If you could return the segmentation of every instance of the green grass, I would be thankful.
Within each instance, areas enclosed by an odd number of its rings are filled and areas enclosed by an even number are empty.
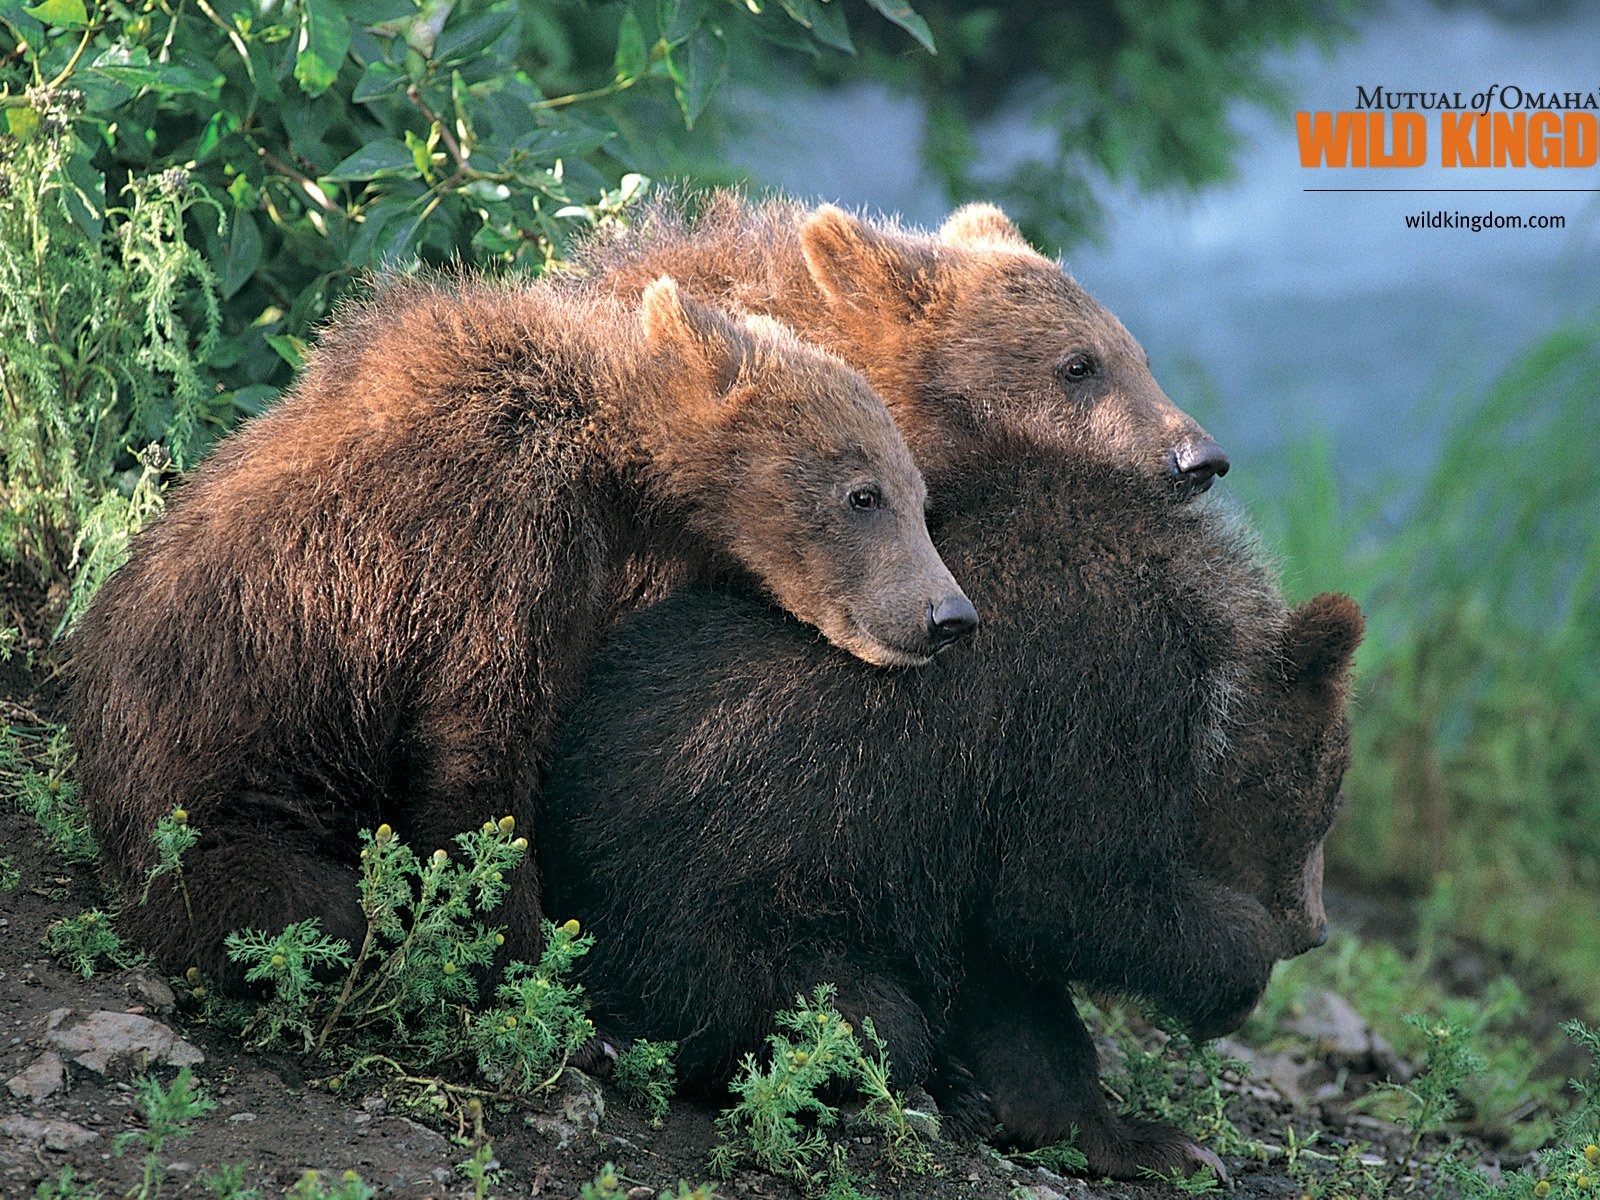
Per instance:
[[[1590,1018],[1600,1012],[1600,686],[1600,505],[1592,476],[1600,440],[1594,425],[1594,398],[1600,391],[1600,325],[1592,322],[1559,328],[1514,361],[1501,377],[1451,405],[1450,430],[1436,464],[1416,479],[1355,485],[1340,477],[1326,442],[1312,441],[1290,451],[1270,495],[1239,481],[1252,517],[1281,561],[1294,599],[1332,588],[1353,594],[1369,616],[1368,637],[1357,659],[1360,691],[1354,707],[1355,757],[1346,785],[1349,804],[1330,843],[1333,876],[1367,890],[1425,896],[1441,886],[1450,889],[1449,929],[1510,955],[1528,980],[1556,981],[1582,1002]]]

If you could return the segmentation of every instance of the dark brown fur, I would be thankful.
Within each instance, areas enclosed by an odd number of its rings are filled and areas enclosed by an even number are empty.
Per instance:
[[[1151,374],[1146,354],[1119,322],[1055,264],[1030,248],[1000,210],[984,204],[958,210],[935,235],[860,219],[828,206],[813,212],[785,200],[750,201],[733,191],[692,198],[669,197],[648,207],[624,234],[602,232],[577,251],[573,270],[580,284],[632,297],[660,273],[672,274],[692,295],[777,318],[860,369],[883,397],[937,496],[946,477],[999,441],[1068,449],[1111,465],[1126,466],[1183,497],[1210,483],[1175,471],[1175,454],[1208,438],[1202,428],[1168,399]],[[1079,353],[1094,359],[1094,374],[1074,381],[1063,369]]]
[[[997,1121],[1023,1146],[1060,1140],[1075,1126],[1092,1172],[1127,1175],[1208,1161],[1208,1154],[1169,1126],[1121,1120],[1107,1109],[1069,984],[1147,996],[1206,1037],[1234,1027],[1257,1001],[1274,961],[1316,940],[1275,882],[1303,878],[1331,818],[1348,750],[1341,701],[1360,616],[1344,598],[1326,597],[1290,612],[1244,536],[1213,507],[1166,503],[1135,472],[1021,451],[994,456],[953,494],[939,544],[989,618],[962,653],[919,672],[874,673],[805,639],[798,627],[755,600],[684,595],[636,616],[598,658],[545,787],[540,856],[552,915],[580,918],[597,943],[580,968],[598,1027],[613,1036],[680,1039],[679,1073],[700,1087],[722,1082],[742,1054],[759,1050],[775,1011],[820,980],[836,982],[847,1015],[871,1015],[888,1041],[900,1084],[927,1083],[958,1133],[987,1134]]]
[[[248,926],[269,930],[314,914],[341,937],[360,939],[354,872],[358,831],[388,820],[424,851],[496,815],[525,812],[551,731],[606,625],[641,599],[742,563],[786,606],[859,654],[898,663],[925,646],[928,604],[955,587],[925,532],[923,483],[887,412],[857,374],[768,321],[748,328],[656,284],[639,307],[558,295],[549,288],[395,281],[331,325],[296,390],[274,411],[226,440],[143,535],[74,631],[71,719],[83,796],[110,869],[127,891],[122,928],[172,970],[194,964],[231,977],[221,944],[226,932]],[[154,821],[180,806],[202,837],[184,863],[194,919],[164,880],[139,904]],[[865,515],[845,503],[863,481],[878,489],[884,502]]]

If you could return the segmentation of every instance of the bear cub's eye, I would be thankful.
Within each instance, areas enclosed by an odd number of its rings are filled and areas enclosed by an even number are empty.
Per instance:
[[[882,503],[882,497],[880,489],[875,485],[868,485],[853,489],[849,494],[848,501],[853,509],[865,511],[878,509]]]
[[[1091,355],[1084,353],[1076,353],[1069,356],[1060,364],[1059,373],[1064,379],[1074,382],[1080,382],[1096,374],[1098,369],[1097,363]]]

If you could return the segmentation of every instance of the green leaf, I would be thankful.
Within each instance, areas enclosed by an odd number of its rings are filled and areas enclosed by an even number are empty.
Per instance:
[[[5,110],[6,120],[9,133],[20,141],[26,142],[31,139],[39,124],[40,117],[37,111],[30,107],[12,107]]]
[[[542,162],[549,162],[559,158],[587,155],[615,136],[613,132],[584,125],[573,121],[561,128],[537,128],[526,133],[511,143],[511,149],[520,151]]]
[[[692,129],[726,67],[728,51],[720,30],[710,26],[701,26],[682,44],[671,51],[668,64],[680,108],[684,115],[686,127]]]
[[[676,46],[688,38],[699,26],[707,14],[708,6],[705,0],[658,0],[658,20],[662,38],[669,46]]]
[[[61,27],[79,29],[87,28],[89,24],[88,14],[83,0],[44,0],[36,6],[22,9],[22,11],[46,24]]]
[[[372,63],[355,85],[352,95],[354,102],[366,102],[401,91],[409,81],[408,75],[397,67],[383,61],[377,61]]]
[[[249,212],[236,212],[232,214],[224,247],[224,259],[220,275],[219,285],[223,299],[230,298],[251,279],[260,263],[262,252],[262,241],[255,219]]]
[[[925,21],[903,0],[868,0],[869,4],[884,17],[907,31],[931,53],[937,53],[931,33]]]
[[[649,64],[649,54],[641,27],[636,15],[631,8],[624,12],[619,29],[615,58],[615,77],[618,81],[637,77],[645,73]]]
[[[269,408],[280,394],[278,388],[264,384],[252,384],[235,390],[229,397],[236,408],[250,416],[259,416]]]
[[[159,93],[174,95],[185,94],[198,95],[214,100],[220,96],[223,78],[219,73],[205,77],[189,66],[176,62],[151,62],[147,48],[141,47],[130,49],[124,45],[116,45],[106,49],[86,68],[93,73],[131,87],[151,89]]]
[[[305,361],[307,353],[306,343],[300,338],[286,334],[267,334],[265,339],[284,361],[297,371],[301,369]]]
[[[339,163],[322,178],[325,182],[353,182],[388,176],[415,174],[416,166],[411,149],[397,139],[384,138],[371,141]]]
[[[850,54],[855,53],[843,12],[841,0],[783,0],[782,5],[785,12],[796,22],[812,32],[818,41]]]
[[[435,43],[431,57],[440,64],[463,63],[490,47],[508,32],[516,21],[519,14],[513,6],[497,6],[467,19],[446,24]]]
[[[337,0],[302,0],[301,21],[294,74],[302,89],[308,96],[319,97],[331,86],[338,74],[350,45],[350,22]]]
[[[417,176],[427,178],[431,172],[432,152],[427,139],[407,129],[404,135],[405,144],[411,157],[411,161]]]

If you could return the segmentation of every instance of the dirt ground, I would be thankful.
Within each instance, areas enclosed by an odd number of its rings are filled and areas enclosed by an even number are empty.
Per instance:
[[[103,973],[87,980],[53,961],[40,943],[50,923],[101,903],[92,870],[69,867],[46,849],[30,819],[0,803],[0,850],[21,873],[17,884],[0,895],[0,1122],[0,1197],[27,1197],[67,1166],[107,1197],[124,1194],[140,1181],[139,1148],[116,1154],[115,1135],[140,1127],[131,1079],[146,1068],[165,1080],[186,1060],[217,1107],[163,1149],[164,1195],[207,1195],[203,1177],[224,1164],[243,1165],[246,1181],[267,1197],[285,1193],[311,1168],[330,1181],[353,1169],[383,1197],[472,1197],[473,1186],[456,1168],[472,1151],[456,1127],[434,1128],[402,1112],[379,1091],[331,1093],[292,1057],[245,1053],[236,1039],[176,1005],[168,982],[139,970]],[[499,1165],[488,1195],[574,1197],[612,1161],[628,1200],[648,1200],[686,1180],[711,1183],[706,1161],[714,1139],[715,1108],[676,1100],[662,1128],[654,1129],[608,1085],[571,1073],[563,1088],[535,1110],[489,1114],[485,1125]],[[1225,1079],[1229,1116],[1244,1136],[1265,1145],[1265,1158],[1227,1157],[1231,1195],[1252,1198],[1302,1195],[1284,1162],[1288,1129],[1326,1153],[1358,1142],[1380,1175],[1404,1145],[1400,1130],[1352,1110],[1349,1102],[1386,1072],[1406,1069],[1341,1023],[1335,997],[1326,1031],[1313,1030],[1293,1052],[1266,1054],[1235,1044],[1223,1049],[1254,1061],[1250,1077]],[[1172,1185],[1084,1182],[1007,1160],[990,1148],[939,1144],[935,1174],[895,1180],[878,1171],[862,1179],[867,1195],[935,1200],[1172,1197]],[[752,1170],[715,1185],[719,1197],[800,1198],[792,1185]],[[852,1165],[870,1169],[873,1144],[861,1137],[852,1147]],[[12,664],[0,683],[15,698],[26,685]],[[1436,1194],[1426,1179],[1416,1194]]]

